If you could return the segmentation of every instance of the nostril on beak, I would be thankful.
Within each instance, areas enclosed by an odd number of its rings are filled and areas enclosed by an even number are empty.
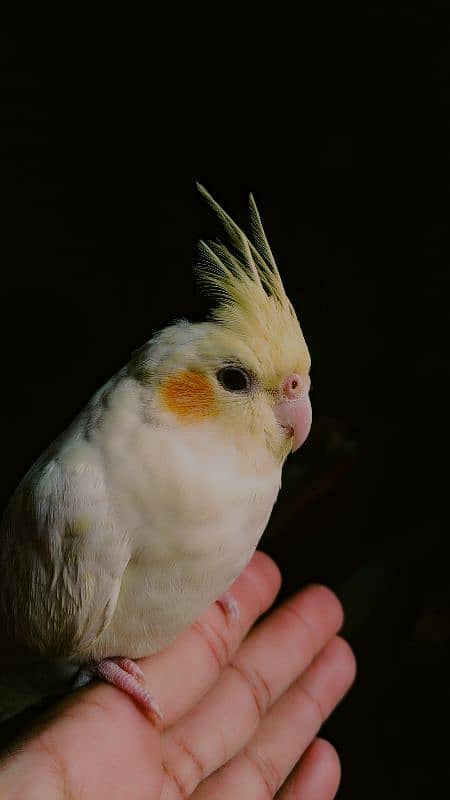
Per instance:
[[[298,374],[294,373],[284,380],[282,386],[282,391],[285,396],[289,399],[295,399],[299,395],[299,391],[302,386],[302,382],[301,378]]]

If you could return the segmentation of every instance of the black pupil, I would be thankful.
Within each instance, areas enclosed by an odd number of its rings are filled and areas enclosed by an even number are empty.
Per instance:
[[[248,388],[250,383],[249,376],[242,370],[237,368],[233,368],[225,368],[220,371],[218,375],[220,381],[225,388],[230,391],[242,391]]]

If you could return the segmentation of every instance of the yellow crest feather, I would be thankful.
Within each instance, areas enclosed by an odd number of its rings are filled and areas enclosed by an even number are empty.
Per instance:
[[[253,238],[253,242],[211,196],[202,185],[196,184],[199,190],[220,219],[228,236],[232,249],[219,242],[198,242],[201,257],[196,269],[200,282],[218,299],[218,306],[211,312],[213,320],[227,327],[247,341],[257,340],[268,345],[260,348],[261,354],[266,351],[265,361],[279,359],[282,351],[288,359],[306,364],[310,359],[294,309],[286,294],[253,197],[250,194],[250,216]]]

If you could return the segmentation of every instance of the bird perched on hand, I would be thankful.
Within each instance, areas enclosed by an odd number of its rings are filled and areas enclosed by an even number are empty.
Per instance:
[[[11,716],[49,694],[57,694],[88,675],[98,675],[122,689],[156,717],[161,712],[142,682],[142,673],[134,660],[162,649],[224,593],[251,558],[268,521],[280,487],[282,466],[289,452],[298,448],[308,435],[311,422],[309,353],[293,307],[288,300],[252,196],[250,206],[253,237],[249,239],[203,188],[199,189],[222,221],[230,244],[200,242],[201,259],[198,268],[200,281],[218,300],[209,320],[198,323],[179,320],[154,335],[109,382],[98,391],[67,430],[62,433],[26,474],[7,506],[0,531],[0,719]],[[225,605],[233,611],[233,599],[225,593]]]

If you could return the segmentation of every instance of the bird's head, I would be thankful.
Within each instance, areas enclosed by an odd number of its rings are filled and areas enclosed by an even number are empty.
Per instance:
[[[310,356],[293,307],[287,297],[252,196],[250,202],[253,242],[249,239],[203,188],[198,187],[220,217],[230,240],[231,248],[216,242],[200,242],[201,259],[198,268],[200,282],[219,300],[209,321],[198,323],[179,321],[161,331],[139,351],[132,363],[134,372],[142,380],[151,384],[158,414],[169,424],[186,425],[216,420],[229,435],[245,437],[249,434],[265,443],[277,460],[282,461],[305,441],[311,427],[310,380]]]

